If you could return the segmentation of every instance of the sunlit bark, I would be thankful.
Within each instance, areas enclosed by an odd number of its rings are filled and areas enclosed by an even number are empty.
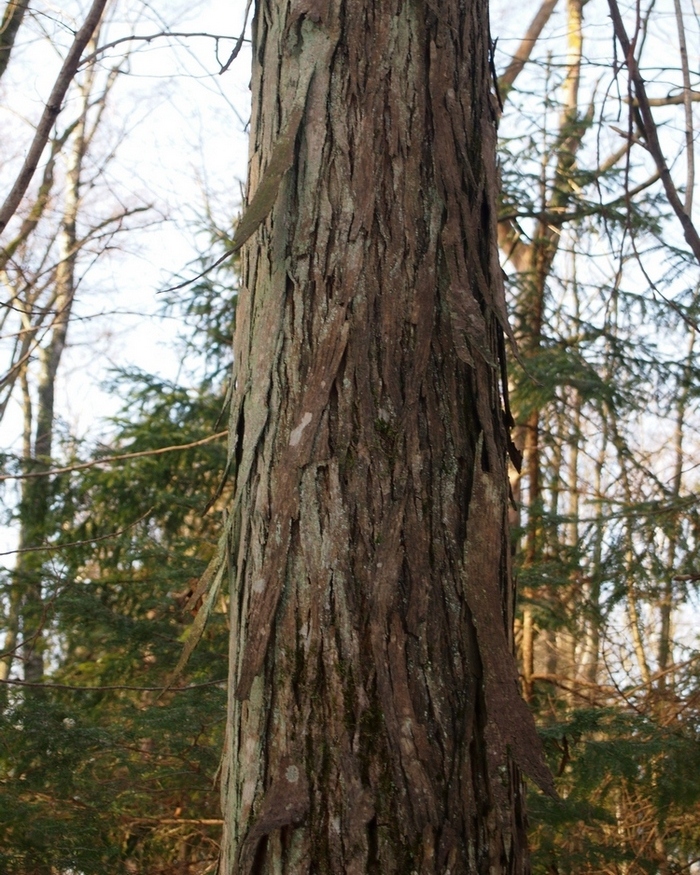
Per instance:
[[[255,21],[249,201],[270,214],[244,252],[236,337],[232,443],[237,464],[233,559],[230,707],[223,797],[225,825],[223,873],[502,873],[527,871],[519,779],[506,752],[545,786],[550,786],[528,712],[517,694],[517,675],[511,652],[512,592],[507,531],[507,434],[501,404],[505,317],[495,240],[495,113],[490,96],[486,3],[378,6],[365,0],[285,4],[268,0],[258,4]]]

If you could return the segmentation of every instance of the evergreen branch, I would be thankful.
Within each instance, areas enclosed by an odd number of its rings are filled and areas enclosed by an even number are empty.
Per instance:
[[[566,211],[565,207],[559,208],[552,206],[543,210],[515,210],[499,215],[498,222],[505,222],[520,218],[532,218],[548,224],[557,226],[570,221],[574,222],[592,215],[603,214],[618,207],[626,200],[635,196],[651,186],[661,177],[658,171],[645,181],[621,196],[604,203],[593,203],[585,204],[576,210]]]

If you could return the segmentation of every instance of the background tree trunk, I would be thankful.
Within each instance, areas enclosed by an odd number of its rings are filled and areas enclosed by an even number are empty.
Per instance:
[[[78,246],[76,227],[80,204],[81,175],[86,148],[86,124],[93,74],[89,70],[82,91],[82,112],[73,132],[71,149],[68,156],[64,206],[60,232],[60,259],[55,269],[53,303],[54,314],[49,342],[40,350],[35,410],[32,403],[25,366],[23,370],[24,462],[27,471],[34,474],[51,469],[55,424],[55,391],[57,374],[65,348],[76,286],[75,269]],[[36,683],[43,681],[46,618],[44,570],[46,556],[41,549],[51,529],[50,510],[52,484],[48,476],[22,480],[21,494],[19,550],[14,575],[15,580],[11,597],[11,615],[16,618],[6,635],[3,659],[0,665],[0,678],[5,679],[9,674],[15,649],[19,620],[23,631],[22,657],[25,681]]]
[[[490,97],[487,3],[376,4],[368,0],[260,1],[254,22],[253,99],[248,210],[241,224],[265,221],[242,256],[242,295],[237,315],[232,442],[237,465],[234,511],[230,705],[223,789],[225,827],[222,872],[514,873],[527,871],[520,781],[513,760],[551,790],[532,720],[518,694],[511,635],[513,601],[507,531],[507,430],[501,404],[505,311],[496,246],[495,116]]]
[[[10,0],[6,3],[0,26],[0,78],[5,73],[15,41],[17,33],[22,22],[23,17],[29,6],[29,0]]]

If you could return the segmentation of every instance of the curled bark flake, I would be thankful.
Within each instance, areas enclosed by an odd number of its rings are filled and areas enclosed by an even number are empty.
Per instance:
[[[316,69],[316,63],[309,62],[302,66],[294,100],[290,109],[287,122],[274,147],[266,168],[253,197],[239,221],[230,250],[231,254],[236,253],[258,228],[270,213],[276,201],[282,179],[293,164],[295,156],[295,145],[298,132],[304,113],[310,85]]]
[[[219,594],[224,577],[229,568],[230,562],[229,548],[234,534],[234,516],[228,516],[215,553],[187,601],[186,608],[190,609],[194,606],[199,606],[193,623],[188,631],[185,643],[175,668],[162,695],[172,687],[180,676],[202,636],[213,606]]]

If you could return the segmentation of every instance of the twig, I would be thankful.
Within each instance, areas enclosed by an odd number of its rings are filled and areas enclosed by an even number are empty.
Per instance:
[[[158,291],[158,294],[164,294],[179,290],[193,283],[202,278],[230,257],[233,257],[241,246],[229,249],[219,258],[194,277],[178,284]]]
[[[165,691],[182,692],[205,687],[219,685],[225,683],[227,679],[223,678],[181,687],[172,687],[154,686],[148,687],[125,685],[87,686],[71,685],[56,683],[34,682],[23,681],[18,679],[0,679],[1,684],[35,688],[64,690],[65,691],[97,692],[116,691],[155,692]]]
[[[210,443],[227,435],[228,431],[222,431],[205,438],[182,445],[173,445],[152,450],[147,450],[106,457],[74,465],[42,471],[29,472],[15,475],[11,474],[0,475],[0,481],[12,479],[18,480],[58,475],[91,468],[99,465],[139,458],[153,456],[176,451],[185,450]]]
[[[193,38],[205,38],[214,39],[217,43],[222,40],[228,40],[232,41],[236,38],[230,35],[216,34],[205,32],[191,32],[161,31],[155,33],[143,35],[131,35],[119,38],[100,46],[93,52],[82,60],[80,64],[81,67],[85,66],[93,61],[110,49],[127,42],[144,42],[149,43],[156,39],[163,38],[176,38],[180,39]]]
[[[150,515],[153,510],[152,506],[148,511],[123,529],[104,535],[73,542],[54,544],[48,544],[23,548],[2,552],[0,552],[0,556],[14,555],[35,552],[62,550],[71,547],[82,546],[107,540],[117,537],[128,531]]]
[[[185,818],[168,818],[143,817],[139,818],[134,818],[129,821],[133,823],[160,824],[175,825],[191,825],[214,826],[219,826],[224,823],[224,819],[208,818],[193,818],[189,819]]]

